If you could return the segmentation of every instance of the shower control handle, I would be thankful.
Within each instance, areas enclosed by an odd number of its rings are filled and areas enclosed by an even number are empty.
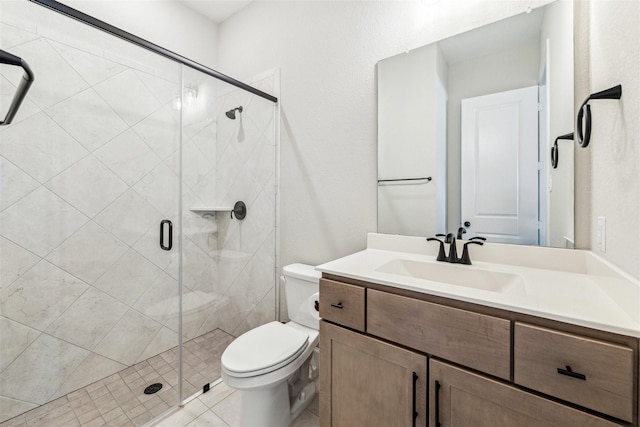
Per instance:
[[[239,220],[243,220],[246,216],[247,212],[247,209],[246,204],[242,201],[237,201],[231,211],[231,216],[232,220],[235,216],[235,219]]]
[[[162,250],[169,251],[172,249],[173,242],[172,241],[172,222],[169,220],[162,220],[160,223],[160,246]],[[165,246],[165,229],[168,228],[168,245]]]

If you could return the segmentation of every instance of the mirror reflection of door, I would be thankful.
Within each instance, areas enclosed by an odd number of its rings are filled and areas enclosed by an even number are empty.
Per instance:
[[[378,232],[426,236],[457,231],[467,221],[471,223],[471,231],[463,236],[465,240],[476,234],[488,235],[491,243],[503,242],[567,248],[574,247],[574,143],[568,140],[560,143],[560,162],[557,170],[550,166],[550,148],[556,137],[571,132],[574,125],[573,20],[574,1],[552,1],[541,7],[477,28],[380,60],[377,65],[378,115]],[[499,175],[481,203],[494,203],[478,218],[462,213],[461,200],[462,155],[461,140],[461,100],[532,86],[538,86],[540,109],[537,113],[538,131],[537,152],[530,157],[536,161],[537,177],[534,185],[539,190],[526,201],[538,202],[538,212],[524,209],[519,186],[507,195],[512,199],[501,202],[497,197],[501,188],[522,181],[502,179],[511,168],[520,168],[520,163],[491,171]],[[498,222],[502,217],[503,229],[479,230],[483,220]],[[517,215],[504,206],[517,206]],[[530,235],[524,232],[525,222],[531,231]],[[509,150],[499,154],[508,157]]]
[[[463,223],[470,223],[465,237],[482,236],[493,242],[523,244],[538,244],[538,86],[530,87],[465,99],[461,101],[461,213]]]

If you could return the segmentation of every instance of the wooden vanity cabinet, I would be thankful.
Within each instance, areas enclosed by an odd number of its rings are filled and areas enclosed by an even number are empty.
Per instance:
[[[320,326],[320,426],[511,427],[638,427],[638,379],[640,367],[638,339],[470,303],[324,274],[320,282],[320,313],[323,319]]]
[[[426,402],[427,356],[322,321],[320,329],[321,345],[321,366],[325,373],[320,379],[320,420],[322,426],[344,427],[365,426],[391,426],[398,427],[425,426],[427,417]]]

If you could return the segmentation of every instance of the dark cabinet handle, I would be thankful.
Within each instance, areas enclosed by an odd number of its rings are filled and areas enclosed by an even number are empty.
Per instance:
[[[336,308],[341,309],[343,308],[343,304],[340,302],[336,303],[332,303],[331,306]]]
[[[439,382],[436,379],[435,384],[435,427],[439,427],[441,426],[440,419],[440,390],[441,386]]]
[[[563,375],[582,380],[586,380],[586,376],[583,374],[577,373],[573,371],[571,367],[567,364],[566,369],[558,368],[557,369],[557,373]]]
[[[413,372],[412,375],[412,423],[413,427],[417,426],[416,425],[416,421],[418,416],[417,407],[417,386],[418,376],[416,372]]]
[[[162,220],[160,223],[160,246],[162,250],[168,251],[172,249],[172,222],[169,220]],[[165,239],[164,237],[165,229],[165,225],[168,225],[168,244],[166,247],[164,244]]]

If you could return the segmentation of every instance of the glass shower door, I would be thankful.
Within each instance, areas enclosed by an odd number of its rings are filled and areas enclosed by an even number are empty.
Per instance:
[[[180,167],[180,131],[181,65],[27,1],[0,3],[0,48],[27,60],[37,78],[12,125],[0,127],[0,425],[10,419],[43,425],[71,423],[85,424],[118,419],[141,426],[179,402],[180,260],[179,253]],[[19,68],[0,66],[0,115],[4,115],[21,75]],[[154,394],[144,394],[146,386],[158,383],[163,387]]]
[[[275,118],[277,104],[185,66],[183,81],[183,177],[182,181],[183,207],[183,374],[183,398],[203,389],[203,385],[219,380],[221,373],[220,357],[233,339],[248,330],[276,319],[276,179],[277,144]],[[277,81],[277,73],[273,71],[252,79],[248,84],[271,93]],[[231,211],[239,201],[246,207],[246,215],[232,215]]]

